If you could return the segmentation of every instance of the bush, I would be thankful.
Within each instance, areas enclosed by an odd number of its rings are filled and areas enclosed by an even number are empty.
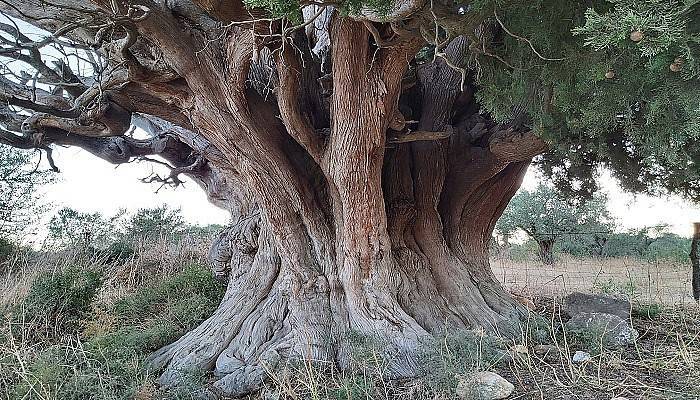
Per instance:
[[[104,257],[106,263],[123,263],[132,258],[135,254],[135,250],[132,244],[122,240],[108,244],[110,245],[104,250],[99,253]]]
[[[99,399],[116,400],[135,398],[141,389],[152,387],[152,378],[144,368],[143,359],[153,351],[172,342],[206,318],[215,310],[224,293],[224,286],[217,282],[204,266],[193,265],[180,273],[154,284],[140,288],[134,293],[118,301],[112,306],[105,304],[96,306],[94,313],[82,313],[87,328],[81,332],[81,338],[68,339],[43,349],[21,367],[17,365],[8,367],[21,372],[22,379],[5,389],[0,378],[0,389],[9,394],[8,399],[36,399],[53,398],[65,400]],[[64,280],[74,282],[60,273],[60,279],[38,282],[32,288],[32,304],[40,304],[36,297],[45,292],[48,285],[54,293],[64,287],[74,288],[81,285],[64,284]],[[88,310],[93,297],[83,290],[83,295],[72,296],[73,300],[58,302],[72,304],[72,309]],[[163,397],[154,396],[146,398],[186,398],[177,393],[169,393]],[[81,292],[70,288],[71,293]]]
[[[17,250],[16,246],[10,240],[0,236],[0,263],[6,262]]]
[[[193,320],[200,320],[215,309],[223,295],[225,288],[222,284],[214,279],[210,271],[204,266],[193,265],[174,276],[160,282],[141,288],[138,292],[115,303],[113,312],[119,321],[125,324],[135,323],[151,318],[155,315],[167,319],[174,319],[184,326],[191,326]]]
[[[103,278],[100,272],[92,270],[80,270],[76,268],[71,268],[64,271],[39,276],[32,284],[25,300],[18,305],[12,314],[12,319],[23,332],[25,338],[29,335],[32,340],[54,339],[64,335],[78,333],[81,323],[89,313],[93,302],[103,282]]]

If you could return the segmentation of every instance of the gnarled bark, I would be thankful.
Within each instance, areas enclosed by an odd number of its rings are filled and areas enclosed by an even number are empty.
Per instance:
[[[113,22],[107,25],[119,39],[115,60],[129,67],[108,79],[108,95],[86,86],[65,105],[48,110],[50,94],[14,102],[43,114],[30,120],[6,113],[10,128],[0,133],[0,140],[18,146],[46,148],[52,143],[78,145],[114,163],[156,154],[170,161],[174,172],[162,182],[177,184],[180,172],[193,177],[207,190],[213,202],[231,211],[233,224],[219,235],[211,251],[213,272],[229,283],[218,310],[200,326],[149,357],[150,366],[162,371],[161,384],[176,385],[184,371],[194,368],[212,371],[216,379],[211,391],[236,396],[258,388],[267,371],[291,359],[324,361],[343,369],[348,364],[350,337],[359,333],[383,341],[391,377],[410,377],[423,373],[416,357],[423,340],[452,330],[478,328],[505,335],[517,335],[527,311],[505,292],[488,267],[488,245],[495,222],[519,186],[531,158],[545,150],[546,145],[519,122],[497,123],[480,111],[471,74],[465,67],[472,45],[464,35],[450,41],[433,63],[414,59],[426,42],[420,33],[420,17],[397,24],[373,24],[371,15],[345,19],[331,9],[305,13],[307,23],[326,32],[302,32],[278,23],[254,24],[229,1],[178,1],[158,5],[147,0],[138,6],[97,1],[85,12]],[[391,15],[399,20],[421,12],[422,2],[398,3]],[[123,135],[131,120],[152,133],[153,139],[138,140]],[[72,37],[100,36],[87,25]],[[86,104],[100,104],[99,111],[85,116]],[[38,18],[44,13],[30,7]]]

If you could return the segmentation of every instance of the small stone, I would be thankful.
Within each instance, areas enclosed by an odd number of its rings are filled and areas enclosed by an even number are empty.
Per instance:
[[[580,313],[603,313],[615,315],[624,320],[629,320],[631,316],[631,306],[629,301],[601,295],[587,294],[575,292],[563,298],[563,312],[570,317]]]
[[[625,320],[613,314],[597,313],[589,313],[583,312],[573,316],[565,325],[566,329],[573,332],[578,333],[588,332],[602,339],[603,343],[608,347],[616,348],[625,346],[634,343],[640,334]]]
[[[613,79],[615,77],[615,73],[614,70],[611,69],[606,72],[605,77],[608,79]]]
[[[641,31],[637,30],[630,32],[630,39],[635,42],[639,42],[640,41],[644,38],[644,33]]]
[[[560,351],[558,347],[553,345],[536,345],[533,349],[534,353],[539,356],[546,360],[554,361],[559,359]]]
[[[615,397],[610,400],[630,400],[626,397]]]
[[[572,358],[572,362],[577,363],[581,363],[592,360],[591,359],[591,355],[589,353],[582,351],[576,351]]]
[[[673,72],[678,72],[682,70],[682,64],[672,63],[669,67],[669,69]]]
[[[468,376],[459,380],[456,390],[458,397],[463,400],[497,400],[507,398],[515,390],[514,385],[509,382],[499,375],[495,373],[487,371],[482,371]]]

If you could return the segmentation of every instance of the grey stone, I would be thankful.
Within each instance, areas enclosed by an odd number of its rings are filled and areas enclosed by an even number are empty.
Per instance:
[[[535,354],[546,360],[550,361],[554,361],[558,360],[560,355],[560,351],[558,347],[553,345],[541,345],[543,344],[534,346],[533,350]]]
[[[589,333],[597,339],[602,337],[602,343],[607,347],[622,347],[634,343],[639,335],[637,331],[631,327],[628,321],[612,314],[598,313],[578,313],[571,318],[565,325],[566,329],[575,333]]]
[[[589,353],[582,351],[576,351],[572,358],[572,362],[577,363],[582,363],[591,360],[591,356]]]
[[[495,373],[487,371],[482,371],[470,375],[459,380],[456,390],[458,397],[463,400],[497,400],[507,398],[514,390],[514,385],[499,375]]]
[[[601,295],[589,294],[575,292],[570,294],[564,298],[563,305],[563,312],[570,317],[572,317],[580,313],[602,313],[615,315],[622,319],[626,320],[630,319],[631,306],[629,301]]]

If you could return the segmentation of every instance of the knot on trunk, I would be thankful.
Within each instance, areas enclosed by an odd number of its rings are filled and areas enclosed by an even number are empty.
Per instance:
[[[258,238],[260,234],[260,214],[255,214],[240,219],[238,222],[222,230],[215,238],[209,252],[209,259],[214,275],[218,278],[225,279],[231,271],[231,264],[235,254],[251,256],[257,252],[258,248]]]

